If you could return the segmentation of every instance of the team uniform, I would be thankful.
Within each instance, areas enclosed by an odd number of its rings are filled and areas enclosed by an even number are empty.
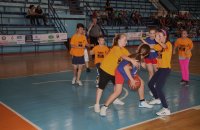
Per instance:
[[[146,64],[157,64],[157,59],[158,55],[156,51],[153,49],[151,49],[149,54],[144,60]],[[153,45],[157,44],[155,40],[150,39],[150,37],[146,38],[145,40],[148,44]]]
[[[182,75],[182,79],[183,81],[187,81],[188,83],[189,79],[189,62],[192,55],[191,51],[187,53],[185,52],[188,50],[192,49],[193,47],[193,43],[191,39],[187,38],[183,39],[184,38],[178,38],[175,43],[174,46],[177,47],[178,47],[179,61]]]
[[[103,90],[106,86],[109,81],[111,81],[115,86],[115,71],[117,67],[119,62],[122,60],[121,57],[121,56],[125,55],[126,56],[130,55],[130,54],[127,49],[123,48],[125,47],[114,46],[106,56],[103,60],[100,66],[100,72],[99,70],[100,75],[99,84],[99,88]]]
[[[72,64],[77,65],[81,64],[85,64],[84,55],[84,49],[87,43],[87,40],[85,36],[83,35],[74,34],[71,39],[70,44],[76,46],[82,47],[83,48],[79,48],[73,47],[71,48],[70,53],[72,56]]]
[[[130,62],[126,60],[122,60],[118,66],[115,72],[115,83],[118,84],[122,84],[125,82],[123,81],[128,81],[129,79],[124,69],[125,66],[128,65],[132,65],[131,74],[133,78],[134,74],[135,76],[137,72],[137,68],[130,63]]]
[[[160,51],[158,53],[158,71],[155,72],[155,73],[149,82],[148,85],[155,99],[154,99],[148,103],[150,104],[158,104],[162,103],[163,109],[155,114],[160,115],[169,115],[170,113],[169,109],[168,108],[168,104],[167,104],[165,96],[162,90],[168,77],[171,71],[171,63],[172,49],[172,45],[169,41],[166,43],[166,47],[165,49],[161,47],[162,46],[158,44],[154,46],[154,48],[156,51]]]
[[[109,50],[109,48],[107,46],[103,45],[99,45],[95,46],[92,50],[92,52],[93,52],[95,56],[94,63],[96,66],[97,70],[97,74],[99,77],[99,71],[100,65],[104,58],[107,54]]]

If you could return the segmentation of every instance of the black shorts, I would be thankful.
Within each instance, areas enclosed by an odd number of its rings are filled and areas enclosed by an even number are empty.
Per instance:
[[[75,65],[80,65],[85,64],[84,56],[79,57],[73,56],[72,59],[72,64]]]
[[[115,85],[115,76],[111,75],[107,73],[103,70],[100,68],[99,71],[100,76],[99,77],[99,88],[103,90],[104,90],[109,81],[110,81],[114,84],[112,85]]]

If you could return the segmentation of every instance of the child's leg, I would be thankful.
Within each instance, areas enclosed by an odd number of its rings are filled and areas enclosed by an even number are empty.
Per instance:
[[[81,74],[83,66],[84,65],[78,65],[77,80],[78,82],[80,79]]]
[[[156,90],[154,86],[154,85],[158,85],[156,84],[159,76],[160,76],[160,72],[158,68],[158,72],[157,70],[151,79],[148,84],[148,86],[152,93],[155,99],[158,99],[157,91]]]
[[[145,101],[144,94],[144,82],[140,77],[141,83],[141,85],[139,89],[138,90],[139,98],[140,100],[139,107],[146,108],[152,108],[153,106],[149,104]]]
[[[115,87],[114,91],[109,97],[105,103],[105,104],[103,105],[108,106],[121,94],[122,90],[123,84],[116,84]]]
[[[73,65],[73,70],[74,78],[77,78],[77,73],[78,65]]]
[[[180,68],[182,76],[182,80],[186,80],[185,77],[186,79],[185,74],[184,60],[183,59],[179,59]]]
[[[156,88],[157,94],[159,98],[161,101],[162,105],[164,108],[168,108],[168,107],[165,96],[162,90],[164,86],[168,76],[171,70],[169,69],[159,69],[160,71],[160,75],[157,80],[158,80],[156,83]]]
[[[140,100],[144,100],[144,83],[142,79],[140,79],[141,81],[141,85],[138,90],[139,98]]]
[[[189,81],[189,62],[190,60],[189,59],[185,59],[184,62],[183,66],[185,71],[184,75],[184,79],[185,81]]]
[[[152,69],[154,69],[152,64],[149,63],[147,64],[146,65],[148,71],[149,77],[149,81],[151,79],[154,73],[154,70]]]
[[[113,80],[111,79],[115,77],[113,76],[111,76],[101,69],[99,71],[100,74],[99,79],[99,85],[96,92],[96,104],[99,105],[100,101],[103,91],[105,88],[107,84],[110,80]]]

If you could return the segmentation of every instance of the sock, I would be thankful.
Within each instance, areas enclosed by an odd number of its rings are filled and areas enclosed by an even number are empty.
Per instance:
[[[145,101],[145,99],[141,99],[143,100],[140,100],[140,102]]]

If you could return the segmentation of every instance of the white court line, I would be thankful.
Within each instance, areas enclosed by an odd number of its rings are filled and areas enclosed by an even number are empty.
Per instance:
[[[170,115],[169,116],[159,116],[155,118],[150,119],[142,122],[127,126],[128,127],[123,127],[117,130],[122,130],[132,127],[146,123],[154,120],[159,119],[166,121],[168,120],[168,118]],[[200,104],[199,106],[196,106],[182,110],[175,112],[171,113],[171,115],[173,115],[177,114],[178,113],[192,109],[200,108]]]
[[[2,102],[0,100],[0,104],[1,104],[8,109],[14,113],[22,119],[27,122],[33,126],[38,130],[43,130],[41,128],[30,121],[26,118],[22,116],[22,115],[18,113],[8,106]],[[11,125],[12,125],[12,124],[11,123]]]
[[[94,108],[94,104],[93,106],[90,106],[88,107],[89,109]],[[100,106],[104,105],[105,104],[100,104]]]
[[[23,78],[35,76],[47,75],[61,73],[66,72],[70,72],[73,70],[65,70],[67,71],[63,70],[58,72],[42,73],[38,74],[37,73],[30,75],[20,76],[12,77],[4,78],[0,78],[1,79],[6,79],[19,78]]]
[[[125,90],[125,95],[122,97],[118,99],[122,100],[125,99],[128,95],[129,94],[127,89],[123,87],[124,92]],[[90,109],[94,107],[94,104],[93,106],[89,106],[88,108]],[[105,104],[100,104],[100,106],[104,105]]]
[[[122,100],[124,99],[128,96],[129,92],[128,91],[124,86],[123,89],[125,91],[125,95],[119,99]]]
[[[71,82],[73,80],[54,80],[50,81],[46,81],[42,82],[33,83],[31,84],[37,85],[50,83],[63,82]],[[80,80],[82,81],[86,81],[87,82],[89,81],[92,82],[90,81],[95,82],[95,80]]]

